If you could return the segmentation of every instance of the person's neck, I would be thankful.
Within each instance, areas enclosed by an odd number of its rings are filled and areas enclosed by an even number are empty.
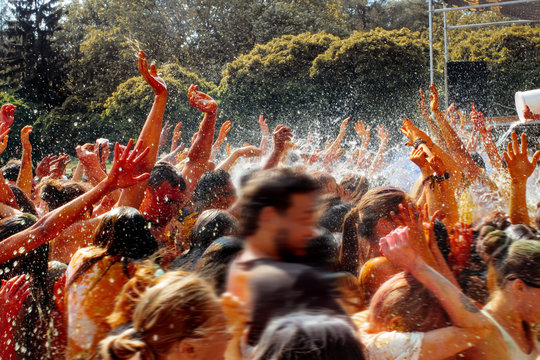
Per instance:
[[[528,338],[527,332],[523,325],[524,321],[514,301],[510,297],[510,296],[502,291],[497,291],[494,297],[484,308],[489,314],[493,316],[498,323],[513,337],[523,337]]]
[[[266,258],[275,260],[279,260],[277,256],[268,241],[270,235],[259,232],[255,234],[246,237],[244,252],[244,260],[248,261],[261,258]]]

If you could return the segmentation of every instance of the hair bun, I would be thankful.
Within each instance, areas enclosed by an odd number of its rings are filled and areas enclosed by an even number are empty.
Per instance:
[[[497,258],[501,255],[505,254],[511,242],[508,238],[505,232],[500,230],[496,230],[488,233],[483,239],[482,244],[484,254],[488,255],[491,259]]]
[[[147,349],[147,344],[137,336],[135,330],[131,327],[119,334],[109,336],[100,342],[100,354],[104,360],[120,360],[132,358],[134,355]]]

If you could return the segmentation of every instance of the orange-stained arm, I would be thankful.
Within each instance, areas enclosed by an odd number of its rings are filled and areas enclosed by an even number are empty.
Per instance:
[[[455,159],[456,162],[460,164],[466,175],[474,181],[477,177],[483,177],[482,171],[475,163],[470,155],[466,150],[464,145],[456,132],[448,122],[444,115],[439,109],[438,94],[433,83],[430,87],[431,93],[430,97],[431,101],[430,105],[433,112],[444,137],[450,156]]]
[[[0,173],[0,202],[16,209],[20,209],[16,201],[13,193],[11,189],[4,178],[1,172]]]
[[[32,170],[32,161],[31,154],[32,148],[31,144],[29,140],[29,135],[32,131],[33,127],[31,126],[25,126],[21,131],[21,138],[22,150],[21,165],[18,176],[16,184],[27,196],[31,197],[32,181],[33,177]]]
[[[210,160],[217,116],[218,105],[213,98],[197,90],[198,85],[191,85],[188,91],[188,98],[191,106],[196,108],[205,114],[203,119],[200,124],[198,132],[188,153],[189,160],[183,168],[182,173],[187,185],[186,192],[190,194],[196,186],[201,176],[212,167]]]
[[[261,156],[261,150],[255,146],[245,146],[234,151],[215,169],[218,170],[224,170],[229,172],[233,165],[237,162],[239,158],[244,157],[250,158],[251,157],[257,157]]]
[[[149,152],[144,160],[139,166],[136,173],[143,173],[150,172],[156,161],[159,148],[159,144],[162,127],[163,117],[165,110],[167,99],[167,88],[165,82],[158,75],[156,66],[152,64],[149,72],[145,53],[140,51],[138,57],[138,68],[140,73],[145,80],[151,87],[155,94],[153,106],[139,135],[137,143],[137,148],[149,148]],[[146,188],[147,182],[142,182],[129,188],[123,190],[117,205],[120,206],[130,206],[135,208],[139,208],[141,202]]]
[[[129,152],[134,141],[130,140],[125,151],[121,153],[117,142],[115,147],[113,165],[106,179],[91,190],[40,218],[34,225],[0,242],[0,263],[3,263],[17,256],[24,254],[53,239],[77,220],[105,195],[119,188],[125,188],[147,179],[151,175],[147,173],[134,177],[135,167],[140,164],[148,152],[148,148],[141,152],[140,146],[135,147],[137,151]]]
[[[511,179],[510,208],[509,214],[510,220],[513,224],[521,224],[530,225],[530,219],[527,206],[526,197],[526,186],[527,180],[533,172],[537,163],[540,159],[540,150],[533,155],[532,161],[529,162],[527,150],[527,138],[525,134],[521,134],[521,147],[519,144],[517,135],[514,131],[512,134],[512,140],[508,145],[508,150],[503,155],[508,165],[508,169]]]
[[[0,154],[2,154],[5,150],[7,148],[7,144],[9,137],[8,135],[11,130],[4,122],[0,122]]]
[[[270,169],[276,167],[279,163],[279,162],[287,147],[287,142],[291,140],[293,136],[288,127],[284,125],[278,125],[273,133],[273,147],[272,151],[263,168],[264,169]]]
[[[418,110],[426,122],[432,137],[434,138],[436,143],[446,149],[446,143],[443,134],[441,130],[435,121],[430,114],[430,109],[425,98],[424,94],[423,89],[419,89],[420,98],[417,102],[418,106]]]
[[[325,154],[322,155],[323,159],[324,162],[329,161],[330,161],[337,156],[335,155],[339,152],[341,144],[343,140],[346,135],[346,127],[350,119],[351,118],[346,118],[342,123],[340,126],[340,130],[337,137],[336,138],[329,147],[325,150]]]

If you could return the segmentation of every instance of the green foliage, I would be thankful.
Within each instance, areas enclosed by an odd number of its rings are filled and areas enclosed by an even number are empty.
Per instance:
[[[152,105],[154,94],[151,89],[140,75],[129,79],[118,86],[117,90],[106,100],[100,122],[104,127],[113,129],[111,136],[116,140],[125,142],[130,138],[136,138],[144,123]],[[168,64],[159,69],[162,77],[167,84],[168,94],[168,100],[164,120],[174,124],[180,121],[184,122],[182,128],[186,134],[195,132],[200,121],[200,112],[190,107],[187,97],[187,89],[192,84],[199,84],[199,91],[209,92],[216,88],[214,84],[203,79],[177,64]]]
[[[429,45],[419,34],[406,29],[388,31],[380,28],[369,32],[356,32],[350,37],[333,43],[326,52],[316,59],[309,73],[322,87],[328,95],[329,102],[337,105],[336,110],[343,116],[350,114],[356,118],[381,120],[387,122],[412,112],[416,107],[417,90],[421,87],[426,86],[429,80],[428,73]]]
[[[241,56],[227,66],[217,92],[218,97],[221,101],[221,112],[223,117],[231,119],[245,127],[252,129],[257,127],[257,116],[262,113],[270,119],[289,124],[297,124],[314,116],[322,109],[320,105],[326,104],[320,92],[319,85],[310,78],[309,70],[313,62],[320,54],[324,53],[333,42],[340,41],[338,37],[324,33],[313,34],[305,33],[297,36],[288,35],[275,39],[263,45],[257,45],[250,53]]]

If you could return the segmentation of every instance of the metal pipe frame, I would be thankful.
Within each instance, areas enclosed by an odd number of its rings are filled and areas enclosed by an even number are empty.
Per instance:
[[[511,5],[523,3],[537,2],[540,1],[540,0],[516,0],[512,1],[506,1],[495,3],[489,3],[485,4],[473,5],[458,7],[454,7],[438,9],[432,9],[433,13],[447,12],[451,11],[466,10],[482,8],[496,7],[499,6]]]
[[[448,26],[447,29],[456,29],[463,28],[478,27],[482,27],[494,25],[503,25],[514,24],[527,23],[540,21],[540,20],[512,20],[510,21],[493,22],[485,23],[470,24],[462,25]],[[446,15],[446,13],[443,14]]]

